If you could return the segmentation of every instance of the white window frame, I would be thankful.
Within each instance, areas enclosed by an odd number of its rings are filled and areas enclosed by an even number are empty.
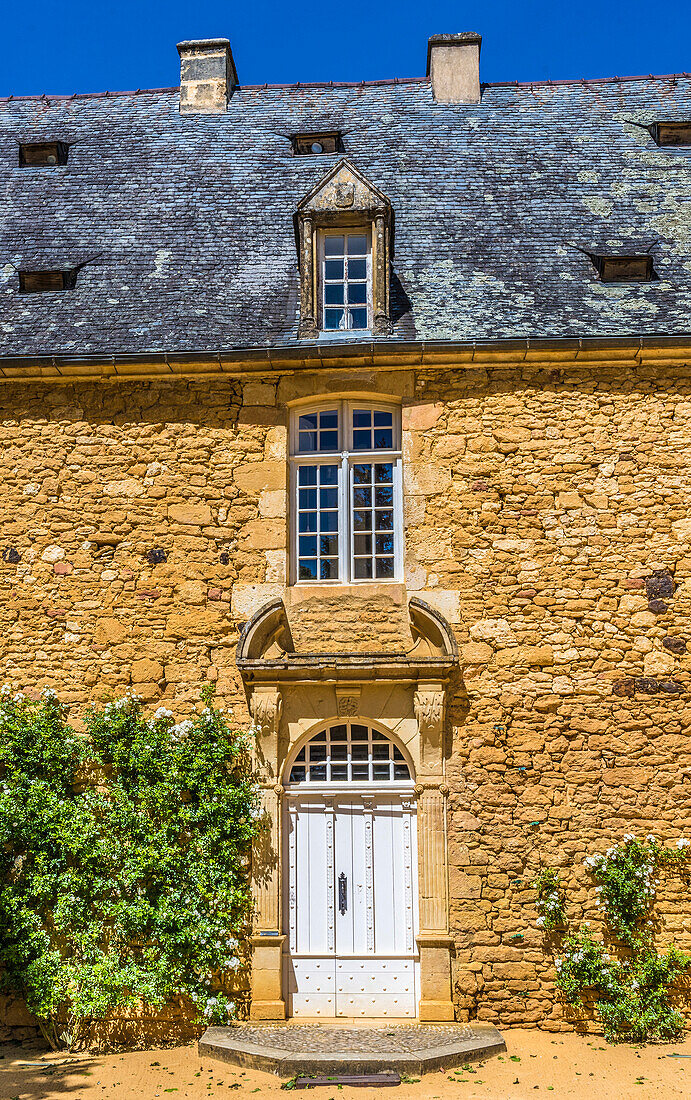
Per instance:
[[[365,400],[337,399],[294,408],[291,412],[290,435],[290,471],[291,583],[295,585],[351,585],[400,583],[403,578],[403,508],[401,430],[401,409],[399,405]],[[360,463],[374,463],[390,461],[393,467],[393,509],[394,565],[393,576],[385,578],[354,578],[354,547],[351,498],[351,466]],[[298,525],[299,521],[298,498],[298,469],[304,465],[312,466],[321,464],[338,464],[339,574],[338,579],[300,579],[298,572]],[[336,411],[338,415],[338,449],[334,451],[317,451],[300,454],[298,450],[298,425],[300,416],[321,411]],[[353,414],[355,410],[383,411],[392,414],[392,449],[383,450],[355,451],[352,446]]]
[[[319,260],[319,325],[320,331],[328,335],[334,335],[340,332],[357,332],[366,333],[372,330],[373,307],[372,264],[372,239],[371,226],[365,225],[353,225],[320,230],[318,236]],[[327,237],[344,236],[350,235],[365,236],[367,241],[366,266],[367,275],[366,284],[366,296],[367,326],[363,329],[326,329],[325,324],[325,262],[327,258],[325,254],[325,241]],[[349,307],[344,303],[344,310]],[[331,305],[329,308],[339,308]]]

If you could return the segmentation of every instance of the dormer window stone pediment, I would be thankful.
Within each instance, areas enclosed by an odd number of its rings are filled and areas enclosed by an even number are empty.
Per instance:
[[[323,263],[319,263],[323,252],[323,233],[341,229],[361,230],[367,242],[367,291],[368,327],[374,336],[390,335],[392,329],[390,317],[390,264],[392,252],[393,211],[389,199],[344,157],[301,200],[296,210],[299,250],[301,292],[299,338],[316,339],[320,333],[330,327],[324,316]],[[352,322],[342,326],[362,330],[362,323],[353,326]],[[331,293],[337,296],[342,291],[333,289]],[[349,294],[347,285],[342,293]],[[349,303],[345,296],[344,305]]]

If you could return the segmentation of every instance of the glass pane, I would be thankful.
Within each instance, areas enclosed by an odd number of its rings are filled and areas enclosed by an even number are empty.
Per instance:
[[[392,556],[394,548],[393,545],[393,533],[382,533],[376,535],[375,542],[375,553],[379,556]]]
[[[369,738],[369,731],[367,726],[358,724],[353,724],[351,727],[351,740],[356,741],[365,740],[366,742]]]
[[[375,480],[379,483],[392,483],[393,477],[393,463],[377,463],[375,466]]]
[[[343,724],[338,724],[340,725],[332,726],[330,732],[331,740],[346,741],[347,737],[347,727]]]
[[[320,517],[321,525],[321,530],[323,533],[338,532],[338,511],[330,511],[328,512],[322,512]]]
[[[317,512],[303,512],[299,514],[299,533],[315,533],[317,530]]]
[[[359,428],[370,427],[372,414],[371,410],[354,410],[353,415],[353,428]]]
[[[338,505],[338,492],[337,487],[327,487],[329,486],[320,488],[320,507],[335,509]]]
[[[394,780],[400,781],[410,779],[410,773],[406,764],[394,764]]]
[[[331,749],[331,756],[332,760],[343,761],[347,760],[347,744],[332,744]]]
[[[358,308],[349,311],[350,317],[350,327],[353,329],[367,329],[367,310]]]
[[[344,283],[327,283],[325,286],[325,303],[328,305],[342,305],[344,302]],[[355,299],[348,299],[355,302]]]
[[[306,778],[306,770],[304,766],[293,766],[290,775],[290,782],[304,782]]]
[[[366,260],[352,259],[348,263],[348,279],[351,281],[362,281],[364,286],[366,287],[366,279],[367,275],[366,264]]]
[[[359,429],[353,431],[353,450],[372,450],[372,432],[368,429]]]
[[[368,579],[372,578],[372,562],[370,558],[357,558],[354,562],[354,573],[355,579]]]
[[[325,260],[325,279],[331,281],[342,281],[344,278],[344,260]]]
[[[329,431],[320,431],[319,436],[319,451],[336,451],[338,448],[338,431],[327,430]]]
[[[309,414],[300,415],[299,420],[299,430],[301,431],[305,430],[316,429],[317,425],[317,413],[311,413]]]
[[[299,538],[299,553],[301,557],[309,557],[316,556],[317,552],[317,541],[316,536],[305,536],[301,535]]]
[[[320,563],[320,580],[338,580],[338,559],[322,559]]]
[[[366,304],[367,300],[366,293],[366,284],[362,283],[352,283],[348,285],[348,304]]]
[[[375,449],[392,449],[393,443],[393,434],[391,429],[381,428],[376,428],[374,434],[374,445]]]
[[[374,410],[374,426],[387,426],[391,427],[393,424],[393,414],[390,412],[381,411]]]
[[[316,489],[301,488],[299,491],[299,509],[310,510],[316,509],[317,493]]]
[[[320,481],[321,485],[337,485],[338,479],[338,465],[334,464],[320,466],[321,476]]]
[[[296,763],[305,762],[305,748],[303,747],[296,757]]]
[[[363,235],[348,235],[347,243],[348,245],[348,254],[351,256],[362,256],[367,254],[367,237]]]
[[[366,761],[368,757],[368,748],[367,743],[355,743],[352,745],[351,758],[354,761]]]
[[[396,761],[404,761],[403,755],[399,749],[394,745],[393,748],[393,756]]]
[[[357,556],[370,555],[372,551],[372,538],[371,534],[356,534],[354,537],[354,554]]]
[[[375,491],[375,502],[377,507],[382,507],[391,508],[393,504],[393,487],[377,487]]]
[[[332,764],[331,769],[331,778],[333,782],[347,781],[348,777],[348,769],[347,764],[337,765]]]
[[[317,467],[303,465],[299,467],[298,478],[299,485],[317,485]]]
[[[319,744],[312,742],[309,747],[310,758],[310,762],[321,761],[326,761],[326,747],[325,743]]]
[[[366,508],[371,506],[372,500],[372,492],[371,488],[363,486],[355,486],[353,492],[353,501],[355,508]]]
[[[317,442],[317,432],[311,432],[299,431],[299,448],[300,452],[312,452],[316,450]]]
[[[353,479],[355,484],[370,484],[372,468],[370,464],[357,464],[353,466]]]
[[[373,744],[372,749],[372,756],[375,761],[389,760],[389,746],[386,742],[382,743]]]
[[[352,781],[367,781],[369,778],[369,764],[354,764],[352,767]]]
[[[392,579],[394,576],[394,562],[393,558],[378,558],[376,561],[376,576],[380,579]]]
[[[343,236],[325,236],[324,241],[324,245],[325,255],[329,256],[338,255],[343,255],[344,251],[344,240]]]
[[[302,560],[299,564],[299,580],[313,580],[317,578],[317,564],[316,559],[312,560]]]
[[[375,512],[375,530],[382,531],[393,530],[393,512],[389,510],[384,510]]]
[[[326,780],[326,765],[322,764],[310,767],[309,776],[311,782],[318,782]]]
[[[354,529],[357,531],[371,531],[371,512],[357,511],[354,514]]]
[[[336,411],[325,411],[320,413],[320,429],[336,429],[338,425],[338,415]]]
[[[390,766],[387,762],[386,764],[373,764],[373,779],[376,781],[388,781],[390,778]]]
[[[345,327],[344,316],[344,311],[336,309],[326,309],[324,326],[326,330],[337,330]]]
[[[311,739],[315,742],[326,742],[326,731],[322,731]]]
[[[319,541],[319,550],[320,556],[327,557],[333,557],[338,555],[338,535],[321,535]]]

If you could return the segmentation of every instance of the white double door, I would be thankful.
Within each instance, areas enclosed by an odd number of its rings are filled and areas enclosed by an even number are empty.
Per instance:
[[[291,1015],[298,1017],[415,1017],[417,974],[416,937],[417,926],[417,870],[415,805],[413,797],[394,791],[377,794],[303,792],[288,791],[284,857],[287,869],[287,946],[285,982]]]

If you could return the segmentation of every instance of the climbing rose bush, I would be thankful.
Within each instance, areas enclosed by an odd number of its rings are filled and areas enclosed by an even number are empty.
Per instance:
[[[671,849],[650,835],[643,841],[628,833],[621,843],[610,847],[605,854],[589,855],[583,863],[596,882],[597,903],[603,914],[605,935],[613,939],[612,954],[605,950],[605,944],[594,936],[587,921],[574,931],[567,924],[563,885],[556,869],[543,869],[533,883],[537,893],[538,925],[560,942],[559,953],[555,956],[556,982],[568,1004],[577,1005],[592,995],[608,1041],[626,1040],[634,1042],[675,1039],[683,1031],[684,1019],[671,1002],[672,986],[691,968],[691,957],[672,945],[660,954],[655,945],[653,908],[661,874],[666,870],[687,876],[691,867],[691,842],[681,837]]]
[[[23,997],[52,1046],[78,1046],[87,1040],[91,1023],[131,1004],[157,1008],[183,995],[194,1007],[198,1021],[226,1022],[236,1007],[226,991],[242,963],[240,941],[250,913],[249,851],[258,826],[257,791],[251,774],[247,736],[235,730],[206,693],[199,714],[178,724],[165,707],[147,718],[137,695],[129,695],[85,714],[86,734],[78,735],[54,692],[46,691],[37,703],[4,688],[0,690],[0,986]]]

